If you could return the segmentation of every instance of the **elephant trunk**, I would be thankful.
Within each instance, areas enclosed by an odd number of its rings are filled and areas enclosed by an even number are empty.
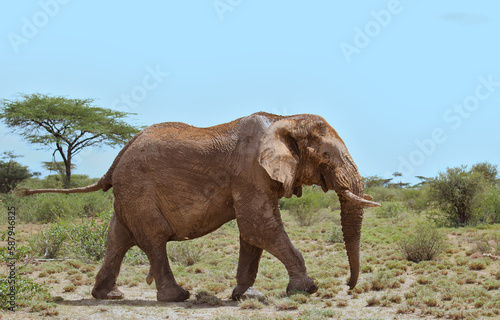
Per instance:
[[[350,157],[345,157],[351,161],[347,161],[346,165],[337,167],[333,172],[334,189],[338,194],[341,205],[341,221],[345,246],[349,261],[350,269],[350,279],[348,283],[351,290],[356,286],[358,280],[360,268],[360,244],[361,230],[363,215],[363,207],[381,206],[377,203],[370,201],[371,197],[364,194],[364,185],[361,177],[354,163]]]
[[[356,208],[345,200],[341,198],[341,221],[344,240],[350,267],[350,278],[348,285],[352,290],[356,285],[358,280],[360,267],[360,243],[361,229],[363,214],[363,209],[358,207]]]

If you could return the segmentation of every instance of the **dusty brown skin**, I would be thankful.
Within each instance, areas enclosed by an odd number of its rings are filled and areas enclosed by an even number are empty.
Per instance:
[[[147,254],[151,267],[148,283],[155,279],[157,284],[157,299],[161,301],[184,301],[190,294],[176,283],[167,258],[166,245],[167,241],[180,241],[200,237],[215,230],[225,223],[236,218],[240,233],[240,252],[237,273],[237,285],[232,294],[232,299],[239,299],[255,281],[262,250],[268,251],[284,264],[289,274],[288,292],[296,290],[312,293],[318,289],[307,273],[303,257],[290,241],[281,220],[277,201],[282,197],[300,196],[302,185],[318,184],[324,191],[335,190],[340,197],[342,225],[351,274],[348,285],[352,288],[356,285],[359,273],[359,256],[360,232],[364,206],[380,206],[363,193],[362,179],[344,143],[333,128],[321,117],[313,115],[299,115],[283,117],[265,113],[257,113],[228,123],[208,128],[197,128],[181,123],[162,123],[151,126],[140,132],[123,148],[106,174],[95,184],[84,188],[68,189],[20,190],[23,195],[49,192],[74,193],[113,189],[115,197],[115,210],[110,225],[105,259],[96,279],[92,294],[97,299],[123,298],[123,294],[116,288],[116,281],[124,255],[132,246],[137,245]]]

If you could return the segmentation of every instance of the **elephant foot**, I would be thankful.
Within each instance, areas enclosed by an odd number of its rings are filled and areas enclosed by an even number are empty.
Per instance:
[[[311,293],[309,294],[315,293],[318,289],[314,282],[310,277],[306,276],[306,278],[297,279],[293,279],[291,278],[286,290],[287,294],[293,294],[293,292],[298,292],[296,291]]]
[[[265,300],[265,297],[261,292],[256,289],[252,287],[237,285],[233,291],[232,295],[231,296],[232,300],[237,301],[254,298],[255,299],[259,299],[257,300],[261,301]]]
[[[111,291],[110,290],[94,288],[92,291],[92,296],[96,299],[122,299],[124,298],[124,294],[120,291],[116,285],[115,285]]]
[[[186,290],[179,286],[175,287],[162,290],[157,292],[157,300],[163,302],[181,302],[186,300],[190,297],[190,293]]]

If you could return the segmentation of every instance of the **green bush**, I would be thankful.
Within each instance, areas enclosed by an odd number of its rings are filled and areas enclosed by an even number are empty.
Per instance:
[[[321,218],[320,209],[326,209],[331,210],[339,208],[341,207],[336,194],[332,192],[325,193],[318,187],[304,187],[302,196],[300,198],[295,196],[289,199],[282,199],[280,202],[280,207],[285,210],[288,210],[294,219],[298,222],[300,226],[309,226],[317,222]]]
[[[376,209],[376,217],[379,218],[396,218],[400,215],[405,212],[405,207],[401,202],[395,201],[391,201],[387,202],[384,202],[382,206]]]
[[[491,187],[486,190],[477,197],[477,203],[475,208],[475,212],[473,216],[474,223],[484,223],[491,224],[500,223],[500,189],[496,187]]]
[[[28,239],[29,245],[33,254],[38,257],[42,257],[46,259],[52,259],[57,258],[64,244],[68,238],[68,228],[61,223],[57,223],[50,226],[49,230],[44,230]]]
[[[99,224],[95,219],[85,220],[82,219],[82,223],[79,225],[75,225],[70,229],[71,234],[70,237],[75,247],[77,254],[90,261],[99,261],[104,257],[106,249],[107,237],[109,227],[109,223],[113,212],[104,212],[97,215],[101,221]]]
[[[29,256],[30,248],[28,247],[16,245],[16,250],[15,250],[13,255],[11,255],[12,251],[8,250],[8,246],[0,246],[0,262],[4,263],[9,262],[12,260],[20,261],[24,259],[28,256]],[[6,237],[7,233],[4,233],[1,238],[0,240],[2,241],[6,241]]]
[[[292,216],[299,224],[301,226],[310,226],[316,223],[320,219],[319,210],[320,208],[315,206],[315,204],[305,199],[306,200],[290,208],[289,212]]]
[[[203,243],[199,245],[197,242],[189,241],[187,242],[170,242],[167,246],[167,250],[168,256],[173,263],[178,263],[186,266],[190,266],[202,260]]]
[[[418,213],[422,212],[430,207],[431,200],[429,192],[430,187],[426,184],[422,186],[417,188],[413,188],[403,189],[402,193],[402,197],[401,201],[405,203],[406,207],[411,209]]]
[[[446,241],[444,236],[431,224],[424,222],[416,225],[411,232],[402,236],[398,243],[400,251],[405,259],[411,261],[416,262],[432,260],[434,259],[446,249]]]
[[[483,173],[479,172],[467,171],[465,166],[453,168],[448,168],[446,172],[440,173],[436,179],[431,183],[431,195],[445,215],[452,226],[463,226],[469,224],[472,219],[474,206],[478,196],[485,188],[487,184]]]
[[[342,229],[340,227],[336,226],[334,226],[334,227],[330,233],[328,235],[328,241],[332,243],[342,243],[344,242]]]
[[[47,303],[51,301],[51,295],[45,287],[35,282],[26,275],[22,275],[22,270],[18,270],[15,277],[15,284],[9,283],[9,280],[14,280],[7,277],[0,279],[0,309],[8,310],[11,306],[9,293],[12,285],[14,286],[16,301],[16,308],[21,307],[30,306],[40,302]]]
[[[439,209],[433,209],[425,211],[425,214],[428,220],[438,227],[455,227],[456,223],[451,222],[447,213]]]

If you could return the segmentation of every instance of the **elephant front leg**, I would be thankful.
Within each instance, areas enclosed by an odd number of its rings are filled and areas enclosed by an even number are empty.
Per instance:
[[[240,300],[245,292],[254,284],[257,275],[258,269],[259,264],[263,249],[252,245],[246,241],[240,236],[240,249],[238,265],[237,276],[237,285],[232,293],[232,300]]]
[[[252,246],[264,249],[281,261],[285,266],[288,272],[289,278],[289,283],[287,287],[287,293],[295,291],[304,291],[309,293],[313,293],[317,291],[317,287],[312,279],[308,276],[304,260],[301,254],[292,244],[285,230],[281,220],[277,201],[270,200],[265,202],[261,197],[260,199],[255,199],[254,203],[249,205],[244,203],[241,206],[237,205],[236,215],[241,237]]]

